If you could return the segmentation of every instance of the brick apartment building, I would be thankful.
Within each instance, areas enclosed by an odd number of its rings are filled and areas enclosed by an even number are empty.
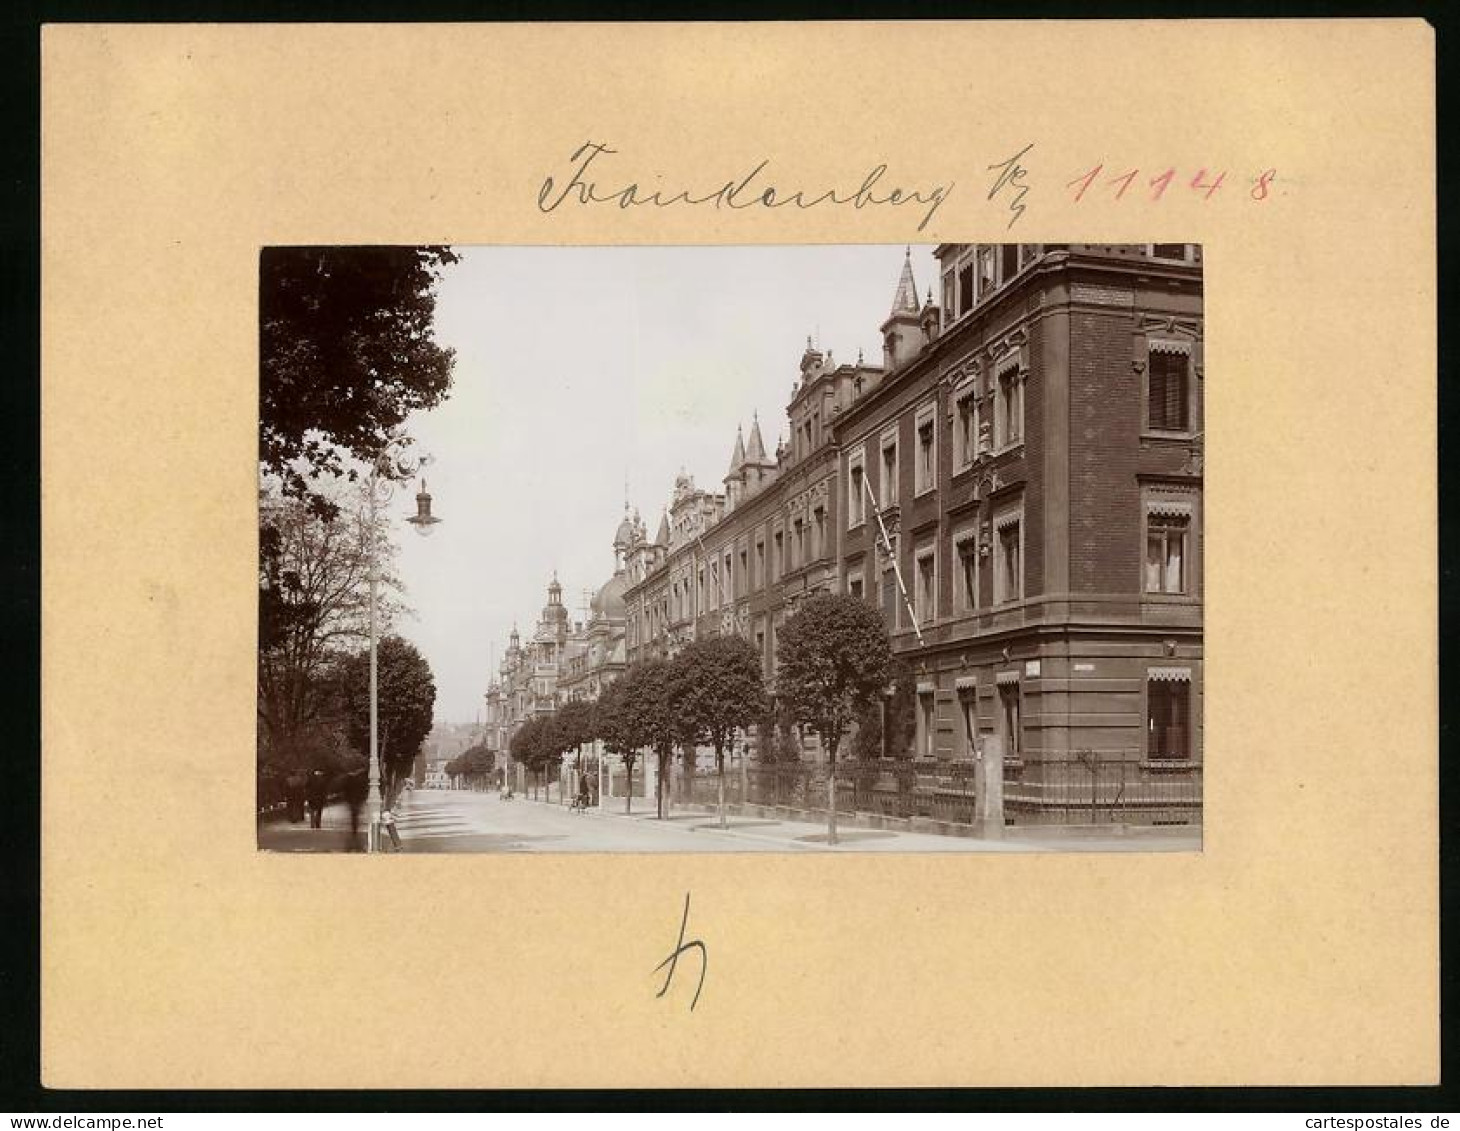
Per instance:
[[[1201,761],[1202,622],[1202,283],[1199,247],[1170,245],[947,245],[940,247],[942,308],[935,317],[900,290],[885,329],[884,378],[837,416],[833,430],[845,517],[838,548],[840,584],[882,607],[898,654],[913,667],[917,683],[917,756],[962,759],[992,738],[1014,772],[1029,764],[1031,784],[1038,784],[1041,763],[1096,756],[1165,775]]]

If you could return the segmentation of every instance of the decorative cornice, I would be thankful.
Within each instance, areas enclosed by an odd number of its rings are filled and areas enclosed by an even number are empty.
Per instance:
[[[1178,334],[1197,341],[1201,336],[1201,323],[1171,315],[1156,315],[1141,311],[1137,316],[1137,322],[1140,332],[1148,334],[1152,332]]]

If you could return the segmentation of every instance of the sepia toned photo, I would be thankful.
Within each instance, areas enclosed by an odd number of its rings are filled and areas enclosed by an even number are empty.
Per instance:
[[[1198,244],[942,244],[935,246],[537,247],[273,247],[261,251],[257,846],[270,852],[1198,852],[1203,825],[1203,268]]]

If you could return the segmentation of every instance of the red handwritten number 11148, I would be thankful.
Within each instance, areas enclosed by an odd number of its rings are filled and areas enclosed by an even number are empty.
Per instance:
[[[1226,179],[1225,171],[1214,173],[1203,167],[1192,176],[1187,186],[1189,190],[1202,193],[1207,201],[1222,187]],[[1151,178],[1136,190],[1149,189],[1151,201],[1159,201],[1177,178],[1177,170],[1172,167]],[[1067,188],[1077,188],[1072,199],[1078,203],[1106,169],[1101,162],[1087,173],[1067,183]],[[1118,186],[1113,195],[1116,200],[1120,199],[1139,182],[1142,170],[1133,169],[1102,182],[1104,186]],[[1252,180],[1248,196],[1256,202],[1268,198],[1271,184],[1276,179],[1276,169],[1268,169]]]

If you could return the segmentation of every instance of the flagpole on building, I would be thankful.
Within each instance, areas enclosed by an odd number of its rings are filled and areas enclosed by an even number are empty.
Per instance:
[[[865,475],[862,475],[862,485],[872,505],[881,535],[884,548],[892,563],[896,580],[920,647],[925,643],[915,610],[907,592],[896,555],[893,551],[883,518],[881,509]]]

